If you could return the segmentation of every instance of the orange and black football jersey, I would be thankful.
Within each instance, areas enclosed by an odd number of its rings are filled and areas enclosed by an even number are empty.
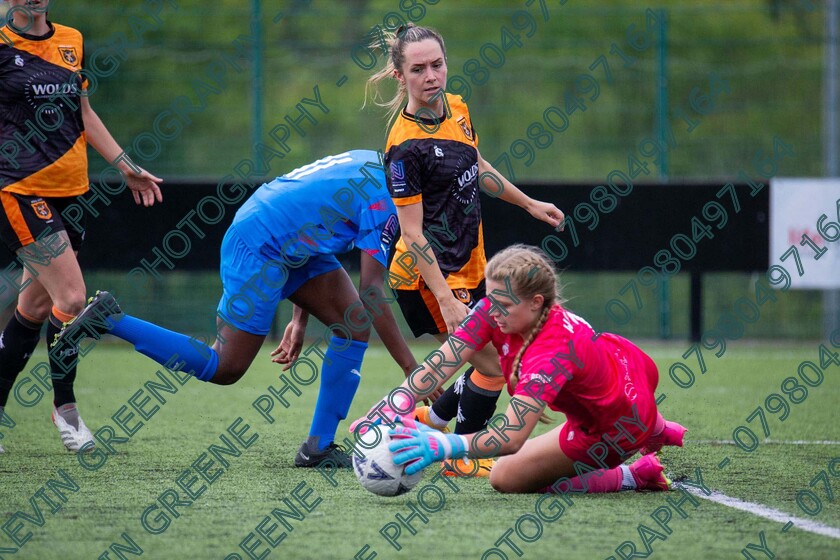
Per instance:
[[[486,261],[481,220],[477,156],[478,138],[472,125],[467,107],[460,96],[446,94],[445,115],[439,119],[420,118],[402,111],[390,131],[386,148],[387,184],[395,205],[402,206],[418,203],[423,204],[423,231],[431,245],[441,270],[451,288],[475,288],[483,278]],[[392,287],[402,289],[417,289],[419,285],[417,268],[410,275],[401,264],[400,256],[409,250],[401,237],[396,246],[391,268]],[[416,260],[423,258],[414,250]]]
[[[81,95],[87,84],[78,71],[82,68],[83,42],[81,33],[72,28],[50,23],[50,31],[44,36],[33,36],[18,31],[6,24],[0,30],[13,44],[0,41],[0,189],[24,195],[37,195],[47,197],[66,197],[80,195],[88,190],[86,141],[81,106]]]

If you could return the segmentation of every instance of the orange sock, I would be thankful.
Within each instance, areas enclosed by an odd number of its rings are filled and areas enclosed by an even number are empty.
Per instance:
[[[501,391],[505,384],[505,380],[503,376],[489,376],[481,373],[477,370],[474,370],[470,376],[470,380],[478,387],[486,390],[495,392],[497,391]]]
[[[61,323],[67,323],[71,321],[75,318],[75,315],[69,314],[59,310],[57,307],[53,306],[51,310],[52,316],[56,318]]]

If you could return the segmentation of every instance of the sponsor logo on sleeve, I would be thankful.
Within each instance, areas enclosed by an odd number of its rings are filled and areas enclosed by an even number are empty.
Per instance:
[[[394,161],[390,163],[391,181],[393,186],[405,186],[405,173],[403,161],[399,160],[400,161]]]

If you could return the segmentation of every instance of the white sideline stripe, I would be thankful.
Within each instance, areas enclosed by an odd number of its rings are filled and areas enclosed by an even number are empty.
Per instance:
[[[840,441],[830,440],[784,440],[767,439],[763,440],[759,440],[762,444],[781,445],[840,445]],[[703,440],[690,440],[686,439],[684,443],[708,444],[731,445],[736,445],[736,441],[732,440],[705,439]]]
[[[835,528],[806,518],[792,516],[786,513],[760,504],[744,501],[730,497],[718,491],[712,491],[711,495],[707,495],[698,488],[688,486],[678,482],[673,484],[674,487],[681,488],[695,496],[736,509],[773,521],[785,524],[789,522],[793,522],[793,528],[833,538],[840,539],[840,529]]]

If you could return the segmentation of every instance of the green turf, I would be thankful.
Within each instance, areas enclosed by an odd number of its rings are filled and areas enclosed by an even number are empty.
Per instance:
[[[245,378],[234,387],[217,387],[190,380],[173,395],[162,393],[167,402],[95,472],[82,468],[76,456],[63,450],[49,418],[49,396],[33,407],[23,407],[12,397],[7,410],[17,426],[0,430],[8,452],[0,458],[0,548],[16,548],[7,532],[29,539],[16,554],[0,552],[0,558],[99,558],[121,558],[109,545],[132,539],[143,551],[141,558],[223,558],[232,553],[249,558],[238,546],[275,509],[297,507],[304,519],[287,518],[291,531],[267,521],[262,527],[275,542],[284,531],[287,537],[273,549],[264,538],[253,554],[278,559],[352,558],[365,544],[381,558],[479,558],[512,528],[511,542],[528,558],[621,558],[615,549],[630,540],[644,554],[640,531],[642,524],[668,538],[651,541],[652,553],[659,558],[744,558],[739,551],[750,542],[758,544],[761,530],[776,558],[838,558],[840,540],[792,529],[782,534],[782,524],[702,500],[697,507],[686,504],[687,520],[672,514],[669,536],[649,516],[679,494],[572,495],[573,506],[553,499],[540,502],[541,534],[537,539],[536,495],[498,495],[485,480],[457,480],[457,492],[438,480],[445,502],[435,514],[421,509],[428,523],[414,517],[414,535],[403,525],[399,552],[379,533],[399,515],[407,518],[430,474],[414,491],[398,498],[379,498],[362,490],[349,471],[337,475],[335,488],[319,473],[292,468],[293,456],[308,427],[318,383],[302,387],[300,398],[287,391],[290,409],[275,403],[275,423],[268,423],[250,404],[271,385],[277,386],[277,370],[268,361],[268,345]],[[700,377],[697,363],[680,357],[689,344],[645,344],[662,370],[659,392],[668,395],[660,407],[665,415],[690,427],[689,440],[730,440],[735,426],[749,425],[763,441],[752,454],[720,443],[690,443],[683,449],[668,449],[662,460],[674,477],[692,476],[699,466],[707,485],[730,496],[770,506],[799,517],[809,517],[796,507],[796,492],[808,488],[821,499],[824,509],[812,519],[835,528],[840,527],[840,497],[829,500],[821,480],[809,488],[812,479],[840,454],[840,446],[766,443],[758,419],[748,424],[746,418],[805,359],[818,361],[817,343],[794,345],[733,343],[721,359],[704,352],[708,372]],[[91,429],[117,424],[111,418],[158,368],[119,343],[102,345],[83,359],[76,389],[82,412]],[[239,457],[229,457],[229,466],[191,505],[177,508],[167,530],[155,535],[141,527],[141,515],[168,489],[175,489],[181,498],[187,496],[175,481],[240,416],[250,427],[245,436],[259,436]],[[793,406],[785,423],[768,416],[771,440],[840,440],[836,415],[840,398],[840,367],[831,365],[821,386],[810,388],[806,401]],[[361,387],[350,416],[359,416],[401,376],[381,348],[373,346],[367,355]],[[675,360],[685,361],[699,375],[693,387],[681,390],[668,378],[668,369]],[[49,479],[61,482],[60,469],[79,486],[78,491],[63,490],[64,502],[50,488],[36,495]],[[438,494],[429,489],[422,494],[428,507],[434,509]],[[828,477],[832,491],[840,496],[840,478]],[[149,516],[152,527],[162,527],[164,517]],[[510,558],[518,557],[506,543],[498,547]],[[44,518],[38,520],[29,498],[33,498]],[[558,519],[549,522],[562,503],[566,509]],[[732,462],[723,470],[716,467],[725,456]],[[55,513],[40,495],[51,498]],[[18,510],[30,518],[12,518]],[[418,355],[429,347],[415,346]],[[41,349],[32,360],[45,357]]]

